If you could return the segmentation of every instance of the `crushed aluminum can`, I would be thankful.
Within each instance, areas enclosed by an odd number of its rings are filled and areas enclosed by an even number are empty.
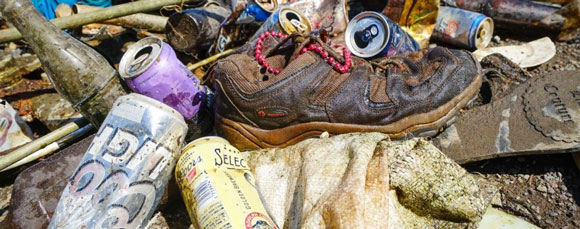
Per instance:
[[[476,49],[484,48],[488,46],[492,38],[494,29],[494,23],[492,19],[482,14],[451,7],[441,7],[437,18],[437,22],[433,33],[433,37],[447,43],[475,50]]]
[[[167,36],[168,43],[177,50],[191,54],[201,53],[204,50],[209,49],[219,34],[219,30],[221,23],[232,13],[227,9],[216,4],[212,4],[205,7],[201,7],[193,9],[184,10],[183,12],[174,14],[170,16],[165,28],[165,33]]]
[[[50,223],[49,228],[65,227],[70,228],[113,228],[135,228],[145,226],[159,203],[163,194],[180,151],[187,128],[182,116],[175,110],[168,106],[155,100],[139,94],[131,93],[116,100],[111,110],[72,176],[67,182]]]
[[[239,5],[233,8],[239,7],[240,4],[244,4],[244,8],[240,15],[236,20],[236,24],[245,24],[258,22],[258,23],[266,21],[266,20],[272,13],[278,9],[278,0],[247,0],[243,1],[232,1],[237,3]]]
[[[415,40],[400,27],[385,16],[375,12],[367,11],[361,13],[353,18],[348,25],[345,34],[345,42],[347,47],[354,55],[365,58],[381,56],[389,57],[399,53],[413,52],[419,50],[419,46]]]
[[[166,43],[155,37],[147,37],[130,46],[119,63],[119,72],[122,77],[130,88],[134,91],[155,99],[168,105],[181,113],[188,120],[198,113],[201,103],[205,98],[205,93],[199,81],[187,67],[178,60],[173,49]]]
[[[308,18],[296,9],[291,7],[282,7],[271,15],[254,35],[250,40],[250,43],[254,43],[258,39],[260,34],[262,34],[267,31],[281,32],[288,35],[294,32],[302,33],[303,34],[307,34],[311,32],[311,24]]]
[[[17,111],[13,109],[7,101],[0,99],[0,152],[22,145],[34,139],[32,132],[28,126],[18,115]]]
[[[345,31],[348,23],[349,22],[348,17],[346,2],[345,0],[314,0],[310,1],[295,1],[291,3],[287,3],[288,6],[293,7],[307,17],[311,22],[313,30],[325,29],[329,35],[335,36]]]
[[[278,228],[269,215],[262,202],[256,187],[255,180],[244,156],[225,139],[213,136],[198,139],[185,146],[176,167],[175,174],[177,182],[182,192],[190,218],[200,228]]]

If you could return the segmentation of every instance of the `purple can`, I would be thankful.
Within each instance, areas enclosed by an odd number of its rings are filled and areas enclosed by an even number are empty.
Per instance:
[[[130,46],[126,53],[122,57],[119,67],[119,72],[121,76],[132,90],[139,93],[164,103],[181,113],[185,119],[191,119],[198,113],[201,104],[205,96],[205,91],[201,85],[199,80],[188,70],[186,66],[177,59],[175,52],[169,45],[158,38],[154,37],[147,37]]]

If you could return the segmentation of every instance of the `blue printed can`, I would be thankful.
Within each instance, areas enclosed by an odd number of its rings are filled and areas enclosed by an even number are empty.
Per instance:
[[[259,2],[252,0],[247,1],[244,9],[239,17],[236,22],[236,24],[244,24],[257,22],[260,23],[264,22],[278,7],[278,3],[274,0],[262,2]]]
[[[349,50],[355,55],[364,58],[378,57],[380,56],[387,57],[403,53],[418,51],[420,48],[417,42],[399,26],[383,15],[372,11],[367,11],[359,14],[350,21],[345,32],[345,43]]]
[[[475,50],[479,48],[484,48],[488,46],[492,38],[494,27],[494,23],[492,19],[482,14],[456,8],[448,7],[441,7],[439,11],[434,31],[432,35],[435,38],[445,43]]]

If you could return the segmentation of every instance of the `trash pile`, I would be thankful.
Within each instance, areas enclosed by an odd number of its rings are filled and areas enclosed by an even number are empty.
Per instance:
[[[560,51],[552,40],[574,44],[580,42],[580,0],[539,1],[517,0],[425,0],[421,1],[295,0],[181,0],[101,1],[0,0],[0,61],[1,109],[0,168],[7,198],[0,206],[0,228],[165,228],[253,228],[528,228],[547,227],[513,210],[502,209],[503,185],[465,169],[465,163],[518,155],[570,153],[580,168],[580,71],[560,71],[539,75],[527,71],[548,62]],[[497,30],[514,32],[525,38],[529,32],[549,35],[519,44],[498,46]],[[578,228],[576,203],[565,216]],[[173,217],[175,211],[187,214]]]

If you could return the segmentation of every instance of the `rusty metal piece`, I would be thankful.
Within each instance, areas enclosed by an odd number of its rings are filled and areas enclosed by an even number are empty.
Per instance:
[[[71,104],[63,98],[57,93],[47,93],[32,98],[30,99],[33,116],[45,125],[46,125],[49,130],[55,130],[63,124],[77,118],[83,117],[77,111],[73,109]]]
[[[501,54],[496,53],[485,57],[481,60],[482,72],[484,76],[484,81],[489,85],[491,94],[489,101],[495,101],[509,94],[521,84],[532,78],[531,74]]]
[[[58,92],[66,99],[71,102],[76,109],[96,127],[103,121],[116,98],[126,93],[115,70],[110,66],[105,58],[91,48],[62,31],[50,22],[35,9],[28,0],[6,0],[0,2],[0,6],[2,13],[23,35],[40,60],[45,71]]]
[[[451,158],[460,163],[464,163],[492,158],[519,155],[565,153],[578,151],[580,147],[580,71],[575,71],[554,73],[533,79],[521,85],[511,93],[488,104],[468,110],[464,114],[455,124],[447,129],[432,141]]]

